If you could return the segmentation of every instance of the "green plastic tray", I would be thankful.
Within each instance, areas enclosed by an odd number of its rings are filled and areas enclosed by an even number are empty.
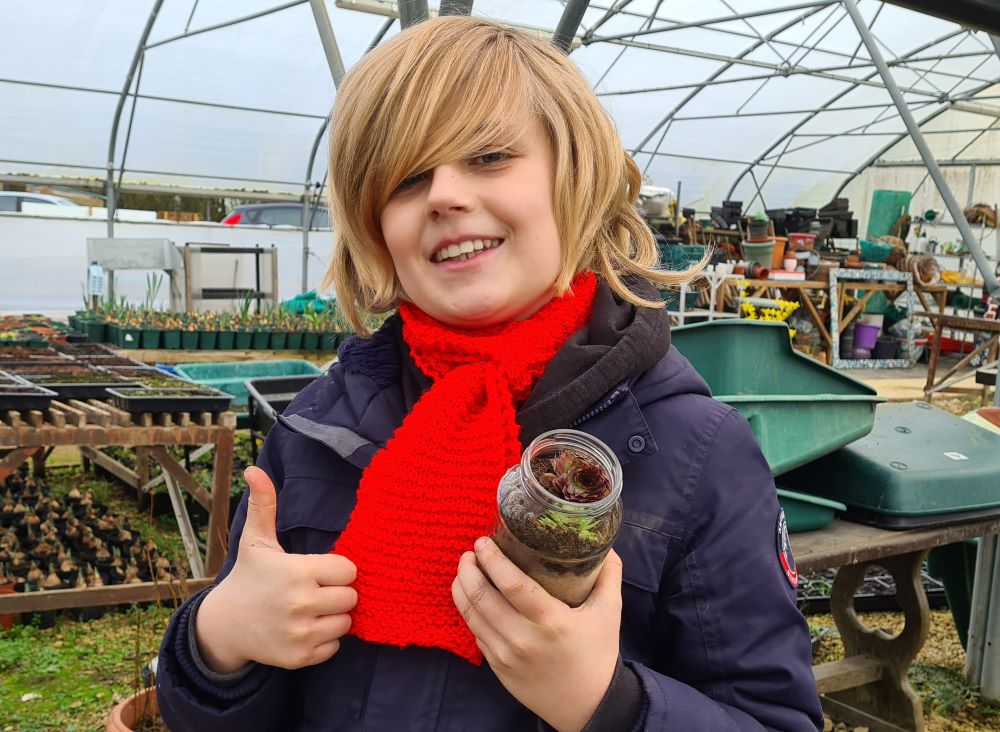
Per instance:
[[[321,373],[321,369],[309,361],[300,359],[282,359],[278,360],[269,360],[211,363],[193,363],[179,364],[175,368],[178,375],[191,381],[223,391],[233,396],[238,404],[246,404],[249,395],[244,381],[256,378],[316,374]]]
[[[789,533],[796,533],[822,529],[831,523],[837,511],[844,512],[848,508],[843,503],[783,488],[778,486],[777,491],[779,503],[784,510]]]
[[[924,402],[882,404],[878,408],[874,427],[870,434],[848,446],[784,476],[781,481],[790,488],[846,503],[848,517],[887,528],[904,528],[942,524],[975,516],[1000,515],[1000,436]]]
[[[747,419],[774,475],[780,475],[838,449],[867,434],[873,427],[876,405],[883,400],[873,388],[797,352],[792,348],[788,329],[785,323],[741,320],[718,320],[672,329],[672,342],[708,383],[715,399],[731,405]]]

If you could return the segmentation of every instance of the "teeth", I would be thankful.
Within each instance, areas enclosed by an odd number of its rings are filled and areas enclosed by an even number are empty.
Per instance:
[[[434,257],[434,262],[441,262],[448,260],[464,261],[471,258],[481,251],[492,249],[499,245],[503,241],[499,239],[484,240],[479,239],[462,241],[460,244],[453,244],[443,248],[436,253]]]

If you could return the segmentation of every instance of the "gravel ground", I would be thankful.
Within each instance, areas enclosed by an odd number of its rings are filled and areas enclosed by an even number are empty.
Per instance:
[[[1000,732],[1000,703],[984,702],[975,691],[964,685],[965,653],[959,641],[951,615],[949,610],[931,611],[931,626],[927,640],[911,669],[910,676],[911,683],[923,701],[927,732]],[[828,634],[823,636],[814,650],[814,664],[843,658],[843,650],[831,615],[809,615],[808,620],[813,629],[820,628],[829,630]],[[867,627],[881,629],[894,634],[903,629],[903,613],[859,613],[859,618]],[[827,718],[826,732],[869,732],[867,727],[851,727]]]

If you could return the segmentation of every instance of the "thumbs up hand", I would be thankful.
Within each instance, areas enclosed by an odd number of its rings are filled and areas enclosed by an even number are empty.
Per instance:
[[[271,480],[262,469],[251,466],[243,473],[250,490],[246,521],[240,539],[238,556],[231,572],[205,598],[197,612],[196,633],[199,650],[207,666],[219,674],[237,671],[251,661],[291,669],[321,663],[339,650],[339,639],[351,628],[349,612],[357,604],[357,593],[350,585],[356,577],[356,567],[349,559],[335,554],[310,555],[285,553],[276,536],[277,496]]]

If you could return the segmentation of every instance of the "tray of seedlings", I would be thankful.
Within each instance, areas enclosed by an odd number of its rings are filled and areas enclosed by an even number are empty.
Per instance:
[[[134,367],[122,366],[108,366],[107,371],[136,382],[136,389],[140,385],[144,387],[157,388],[198,388],[198,385],[159,369],[147,366]]]
[[[88,342],[80,343],[60,342],[53,344],[53,348],[59,352],[73,357],[90,356],[118,357],[118,354],[110,348],[98,343]]]
[[[206,387],[190,384],[189,386],[173,387],[125,387],[109,388],[107,391],[116,407],[130,413],[183,412],[193,413],[202,412],[219,413],[227,410],[232,399],[231,395]]]
[[[30,383],[23,379],[4,371],[0,371],[0,411],[11,410],[15,411],[36,410],[43,411],[48,409],[52,399],[58,396],[56,392]]]
[[[116,385],[122,386],[134,383],[126,378],[87,364],[69,360],[65,363],[51,363],[20,365],[9,370],[36,385],[42,386],[57,393],[60,399],[109,399],[105,388]]]
[[[0,349],[0,365],[25,363],[28,364],[40,362],[66,362],[68,357],[47,346],[46,348],[18,348]]]

